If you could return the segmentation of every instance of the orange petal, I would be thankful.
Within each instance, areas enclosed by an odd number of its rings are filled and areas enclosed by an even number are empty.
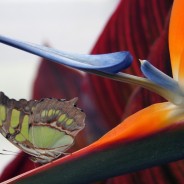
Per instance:
[[[169,102],[163,102],[165,103],[160,103],[152,105],[146,108],[139,111],[126,119],[116,127],[110,131],[97,141],[93,144],[103,144],[120,141],[125,141],[143,137],[144,136],[154,133],[163,129],[175,122],[177,122],[184,118],[184,110],[174,105]]]
[[[182,51],[180,61],[179,70],[178,79],[180,87],[184,90],[184,49],[183,52]]]
[[[169,33],[169,47],[170,51],[171,61],[173,76],[175,80],[178,80],[179,70],[181,60],[181,56],[184,48],[184,33],[183,35],[184,27],[184,11],[183,9],[184,5],[184,1],[182,0],[175,0],[173,4],[173,5],[170,22]]]

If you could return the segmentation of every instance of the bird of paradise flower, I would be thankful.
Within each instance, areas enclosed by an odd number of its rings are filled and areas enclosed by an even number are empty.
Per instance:
[[[146,78],[139,77],[119,72],[123,69],[131,65],[132,57],[128,52],[121,52],[109,54],[91,56],[89,55],[82,55],[63,52],[53,49],[33,44],[17,41],[6,37],[0,36],[0,42],[4,43],[46,58],[58,63],[65,65],[98,75],[120,81],[139,85],[156,93],[165,98],[168,102],[154,104],[130,116],[116,127],[110,131],[97,141],[88,147],[91,151],[95,148],[106,145],[112,144],[119,141],[134,139],[146,136],[160,131],[174,124],[181,123],[184,119],[184,111],[183,107],[184,103],[184,88],[183,83],[184,73],[182,69],[184,65],[184,53],[183,46],[184,36],[182,33],[184,22],[181,18],[182,12],[182,8],[184,4],[183,0],[176,0],[174,2],[171,16],[169,32],[169,46],[172,66],[173,78],[168,76],[155,67],[148,61],[144,60],[140,60],[142,72]]]

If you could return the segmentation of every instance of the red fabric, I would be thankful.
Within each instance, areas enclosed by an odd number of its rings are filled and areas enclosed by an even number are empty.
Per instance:
[[[33,97],[37,99],[43,98],[46,97],[61,98],[68,99],[73,98],[77,96],[81,93],[82,93],[81,83],[83,78],[81,73],[79,71],[71,69],[61,65],[53,63],[49,61],[43,59],[39,68],[37,77],[36,77],[33,90]]]
[[[166,20],[171,7],[172,1],[168,1],[152,0],[148,1],[144,0],[122,0],[119,5],[117,9],[110,19],[95,46],[92,53],[104,53],[117,51],[124,50],[128,50],[132,54],[134,58],[134,62],[132,67],[127,70],[128,73],[132,73],[137,75],[141,75],[138,59],[147,59],[150,52],[152,46],[160,35],[165,25],[165,20]],[[127,102],[134,86],[124,84],[103,78],[92,75],[88,75],[92,90],[92,95],[94,95],[94,99],[97,107],[99,107],[100,111],[108,124],[110,129],[116,125],[121,121],[125,108]]]
[[[17,158],[13,160],[5,169],[2,174],[0,178],[0,182],[4,181],[5,180],[9,179],[15,176],[20,174],[21,173],[25,172],[37,167],[39,165],[34,164],[28,157],[30,156],[22,152],[16,157]]]
[[[85,111],[88,116],[87,124],[86,128],[77,139],[76,150],[83,146],[94,140],[110,129],[115,126],[125,117],[144,107],[156,102],[163,101],[162,98],[144,89],[134,86],[113,81],[92,75],[83,76],[77,72],[50,62],[45,61],[41,63],[35,83],[33,97],[38,98],[46,97],[50,96],[60,98],[65,98],[69,99],[78,96],[80,100],[80,105]],[[150,59],[151,63],[165,72],[171,75],[169,60],[169,56],[167,40],[167,35],[169,15],[172,4],[172,0],[130,0],[122,0],[114,13],[108,22],[91,53],[105,53],[123,50],[129,50],[134,57],[134,62],[132,67],[126,70],[132,74],[141,75],[138,59]],[[148,184],[146,183],[168,184],[183,183],[184,164],[182,160],[164,166],[156,167],[110,179],[102,183],[113,184]],[[9,165],[3,174],[2,181],[32,168],[34,168],[33,164],[23,156],[19,156]]]

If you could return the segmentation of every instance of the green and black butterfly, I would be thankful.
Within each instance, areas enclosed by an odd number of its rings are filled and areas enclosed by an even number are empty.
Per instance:
[[[78,132],[84,128],[85,113],[75,106],[77,98],[68,101],[61,99],[49,98],[45,98],[38,101],[36,100],[32,100],[28,101],[24,99],[17,101],[13,99],[9,99],[3,92],[0,92],[0,133],[12,143],[19,148],[25,152],[31,155],[31,160],[38,163],[46,163],[52,161],[58,157],[71,147],[74,143],[74,139]]]

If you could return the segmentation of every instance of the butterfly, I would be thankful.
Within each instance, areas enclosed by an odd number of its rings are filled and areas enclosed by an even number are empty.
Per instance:
[[[34,162],[43,164],[50,162],[58,157],[71,147],[74,143],[74,139],[78,132],[84,128],[85,124],[85,113],[80,109],[76,107],[76,103],[78,98],[74,98],[68,101],[64,100],[65,99],[46,98],[39,100],[32,100],[28,101],[24,99],[17,101],[14,99],[10,99],[2,92],[0,92],[0,133],[12,143],[20,149],[31,156],[30,159]]]

